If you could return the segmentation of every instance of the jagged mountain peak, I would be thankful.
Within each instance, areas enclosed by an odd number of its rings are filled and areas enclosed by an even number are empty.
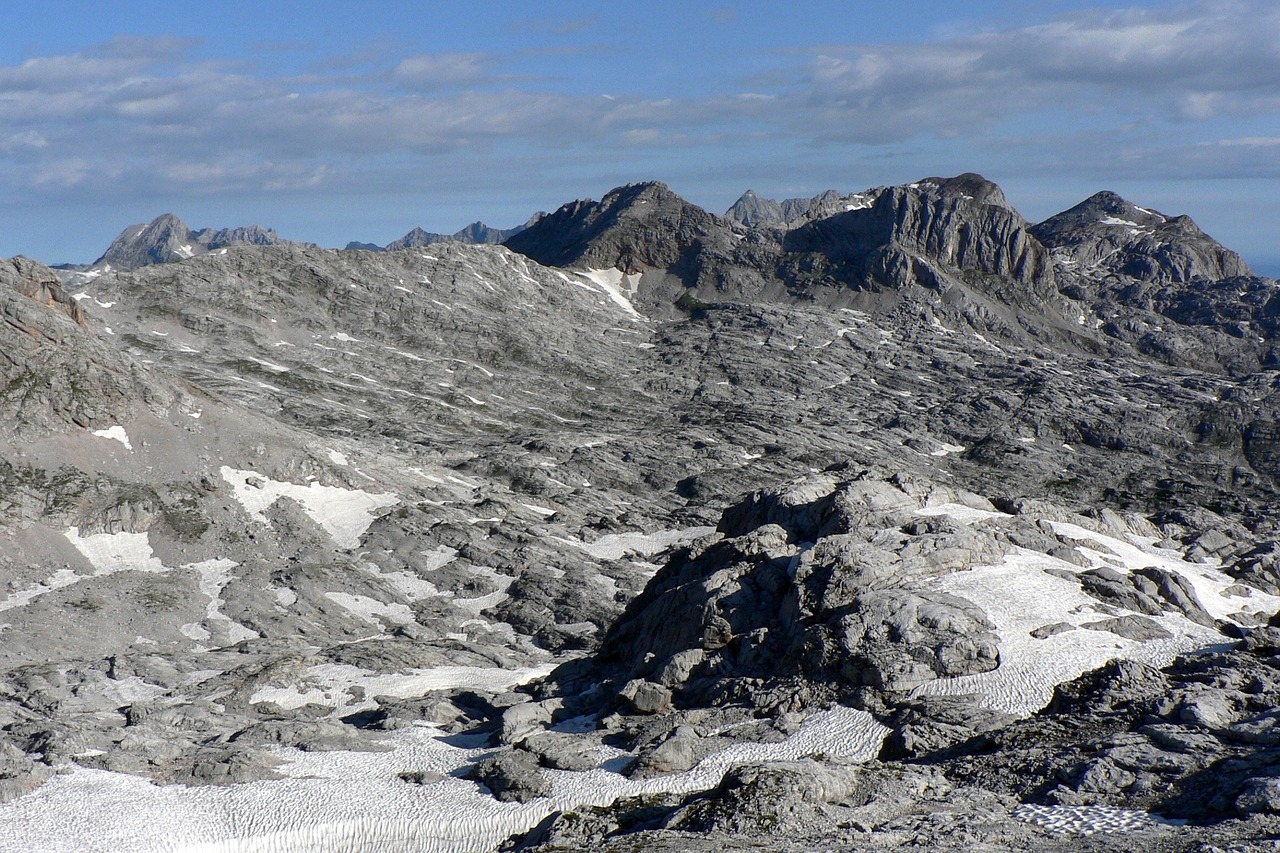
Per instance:
[[[92,264],[91,269],[108,267],[119,270],[130,270],[144,266],[180,260],[210,251],[236,245],[270,245],[284,242],[274,230],[257,225],[224,229],[205,228],[193,232],[184,220],[172,213],[164,213],[147,223],[136,224],[124,229],[103,255]]]
[[[1032,227],[1033,236],[1055,251],[1059,261],[1080,272],[1093,271],[1112,274],[1147,282],[1182,283],[1198,279],[1213,281],[1253,274],[1239,254],[1224,247],[1203,231],[1187,215],[1167,216],[1153,209],[1141,207],[1111,191],[1102,191]]]
[[[1156,210],[1141,207],[1110,190],[1102,190],[1074,206],[1044,221],[1036,226],[1047,231],[1067,227],[1075,228],[1094,227],[1131,227],[1148,225],[1153,226],[1173,221],[1185,223],[1191,222],[1187,216],[1168,217]]]
[[[760,196],[752,190],[748,189],[728,208],[724,214],[726,218],[739,222],[747,227],[755,227],[759,225],[784,222],[785,218],[781,204],[773,199],[765,198]]]
[[[807,216],[826,215],[844,208],[836,206],[847,197],[836,190],[830,189],[809,198],[789,198],[779,201],[761,196],[749,189],[725,212],[724,217],[750,228],[765,225],[789,225]]]
[[[420,227],[415,227],[403,237],[386,245],[386,251],[392,251],[409,248],[417,248],[441,242],[449,238],[445,235],[426,231]]]

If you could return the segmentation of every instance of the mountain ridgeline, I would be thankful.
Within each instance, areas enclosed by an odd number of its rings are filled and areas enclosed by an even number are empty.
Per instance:
[[[1233,372],[1280,363],[1274,340],[1280,318],[1280,296],[1271,280],[1255,276],[1240,256],[1216,242],[1185,216],[1164,216],[1105,191],[1037,225],[1025,221],[996,184],[972,173],[843,195],[832,190],[810,199],[775,203],[748,192],[720,218],[680,198],[659,182],[635,184],[613,190],[600,201],[577,200],[540,219],[504,244],[542,263],[596,269],[616,268],[643,276],[655,304],[683,299],[685,305],[724,302],[812,302],[884,313],[910,312],[1005,339],[1071,346],[1101,354],[1119,342],[1178,364],[1208,363]]]

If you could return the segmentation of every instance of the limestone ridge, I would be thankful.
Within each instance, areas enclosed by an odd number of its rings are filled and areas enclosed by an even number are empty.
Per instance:
[[[615,267],[628,272],[638,272],[653,268],[674,271],[687,266],[706,242],[729,244],[733,235],[732,223],[685,201],[660,182],[629,184],[612,190],[598,202],[589,199],[571,202],[539,220],[531,227],[507,241],[505,245],[546,265],[601,269]]]
[[[127,270],[153,264],[166,263],[234,245],[271,245],[284,242],[275,231],[256,225],[247,227],[218,229],[208,228],[192,231],[182,219],[167,212],[148,223],[133,225],[125,229],[91,268],[109,265],[114,269]]]
[[[453,234],[448,235],[425,231],[417,226],[403,237],[383,247],[371,243],[353,242],[347,244],[345,248],[376,251],[394,251],[409,248],[417,248],[444,242],[454,242],[483,245],[490,244],[500,244],[524,230],[544,214],[538,212],[525,223],[509,229],[499,229],[491,227],[480,221],[473,222]]]
[[[812,210],[843,198],[837,190],[829,190],[810,198],[789,198],[780,202],[775,200],[761,197],[751,190],[747,190],[725,213],[724,217],[750,228],[762,225],[783,225],[793,222]]]
[[[951,179],[928,178],[911,185],[886,188],[874,193],[870,204],[808,223],[789,232],[782,244],[787,251],[824,254],[848,279],[860,279],[890,288],[916,283],[935,288],[944,286],[940,271],[972,272],[1009,280],[1016,290],[1045,299],[1055,291],[1052,260],[1047,250],[1029,233],[1028,224],[1006,200],[998,186],[971,172]]]
[[[983,335],[1009,340],[1040,339],[1098,354],[1129,345],[1175,364],[1192,365],[1207,361],[1228,372],[1248,371],[1258,364],[1280,364],[1274,340],[1280,318],[1280,298],[1268,279],[1254,277],[1239,256],[1216,243],[1186,217],[1167,217],[1104,192],[1034,227],[1020,215],[997,185],[979,175],[968,173],[842,195],[830,191],[807,201],[804,214],[782,213],[783,205],[747,192],[722,220],[686,202],[660,183],[633,184],[610,191],[601,201],[583,200],[567,204],[506,244],[542,263],[658,273],[644,277],[637,296],[648,311],[659,314],[673,304],[760,303],[815,303],[885,314],[906,311],[950,327],[964,325]]]

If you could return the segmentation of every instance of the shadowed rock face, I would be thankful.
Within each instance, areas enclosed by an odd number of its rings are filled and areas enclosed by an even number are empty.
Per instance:
[[[544,217],[526,230],[506,241],[508,247],[547,265],[600,269],[616,267],[628,273],[653,269],[672,270],[682,266],[704,240],[728,241],[732,232],[731,224],[683,200],[662,183],[652,182],[627,185],[611,191],[598,202],[587,200],[573,202]]]
[[[1046,249],[1028,232],[1028,225],[1007,201],[998,186],[972,173],[948,179],[930,178],[908,186],[881,189],[869,207],[848,211],[800,227],[787,234],[782,246],[789,252],[817,252],[880,286],[897,288],[916,283],[937,289],[946,286],[938,273],[973,272],[1009,281],[1001,295],[1023,302],[1050,297],[1055,290],[1052,264]]]

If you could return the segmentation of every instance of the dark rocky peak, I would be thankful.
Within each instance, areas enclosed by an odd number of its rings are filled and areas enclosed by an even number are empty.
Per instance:
[[[612,190],[598,202],[590,199],[572,202],[547,215],[505,243],[507,247],[546,265],[587,267],[600,269],[616,267],[632,273],[654,268],[672,270],[705,240],[717,239],[727,245],[732,239],[732,224],[686,201],[659,181],[626,185]]]
[[[505,238],[500,229],[494,229],[479,220],[469,224],[452,235],[453,239],[463,242],[475,244],[492,244],[501,243]]]
[[[1168,217],[1157,211],[1136,205],[1113,192],[1104,191],[1032,227],[1032,232],[1042,243],[1054,250],[1055,257],[1071,273],[1094,278],[1108,274],[1158,284],[1184,283],[1199,279],[1214,281],[1253,274],[1239,255],[1222,246],[1206,234],[1187,215]]]

